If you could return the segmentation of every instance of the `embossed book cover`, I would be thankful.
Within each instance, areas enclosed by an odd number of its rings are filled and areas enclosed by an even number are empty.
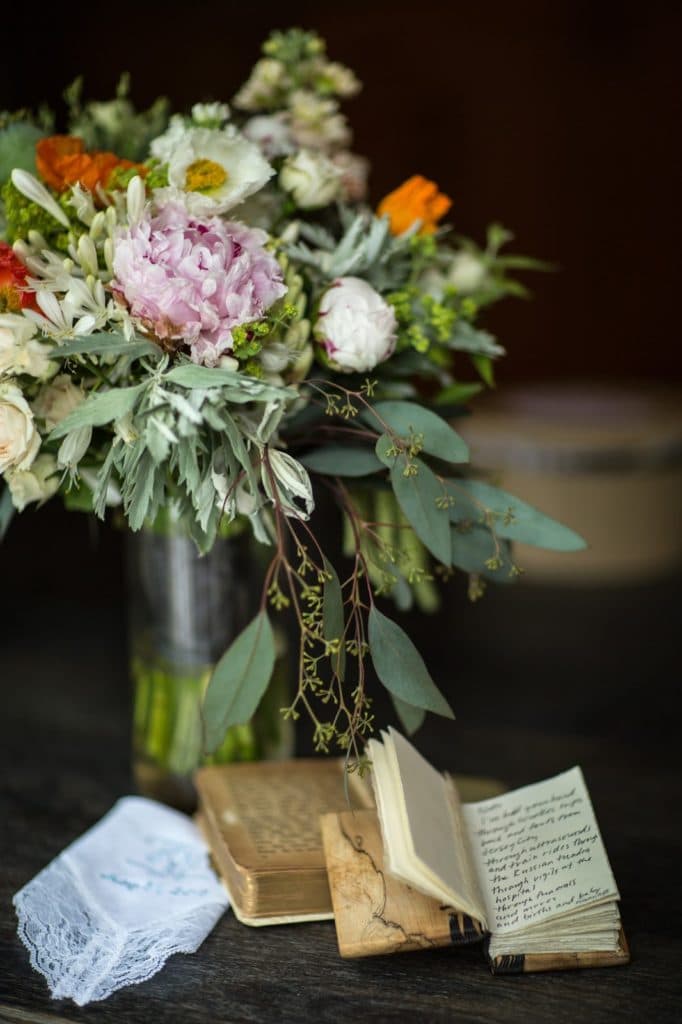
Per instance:
[[[199,822],[208,840],[215,863],[230,894],[235,914],[247,924],[267,924],[295,920],[329,918],[333,915],[320,829],[320,816],[328,812],[373,807],[371,790],[366,781],[353,774],[345,776],[343,759],[298,759],[276,763],[248,763],[206,767],[197,772],[195,778],[200,800]]]

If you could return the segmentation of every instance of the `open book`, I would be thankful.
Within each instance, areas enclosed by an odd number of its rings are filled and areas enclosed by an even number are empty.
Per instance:
[[[488,956],[497,969],[530,970],[627,962],[628,956],[622,933],[617,902],[619,895],[580,768],[576,767],[553,778],[477,803],[461,804],[452,778],[435,770],[404,737],[392,729],[379,740],[370,740],[369,749],[383,849],[382,889],[378,898],[384,910],[368,912],[372,920],[389,919],[403,929],[398,948],[414,948],[453,940],[453,913],[461,923],[467,918],[489,936]],[[374,928],[361,934],[363,915],[351,906],[353,898],[349,880],[351,852],[368,854],[362,843],[372,843],[371,811],[324,820],[323,833],[340,945],[343,933],[347,956],[391,951],[392,935]],[[438,916],[449,913],[449,928],[441,927]],[[400,920],[402,913],[409,919],[409,928]],[[363,857],[364,872],[372,856]],[[401,940],[411,935],[413,944]],[[383,912],[390,901],[390,914]]]

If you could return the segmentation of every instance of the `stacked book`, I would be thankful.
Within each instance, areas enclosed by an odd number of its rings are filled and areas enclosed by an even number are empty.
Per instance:
[[[195,777],[200,800],[198,819],[237,916],[244,924],[263,925],[334,918],[341,956],[355,957],[482,942],[493,973],[623,965],[630,959],[617,908],[619,896],[580,768],[509,793],[491,780],[461,780],[436,771],[403,736],[392,730],[370,743],[371,780],[345,771],[343,760],[300,759],[286,762],[212,766],[200,770]]]

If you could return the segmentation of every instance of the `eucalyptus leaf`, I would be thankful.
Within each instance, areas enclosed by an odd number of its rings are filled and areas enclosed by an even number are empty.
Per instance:
[[[50,359],[64,359],[77,355],[95,355],[126,356],[132,359],[144,356],[151,356],[162,357],[163,352],[160,347],[149,341],[140,338],[127,340],[121,334],[104,332],[66,341],[53,349],[50,355]]]
[[[398,697],[392,694],[391,699],[399,719],[404,729],[408,735],[412,735],[420,728],[424,721],[426,713],[423,709],[414,706],[402,700]]]
[[[375,413],[402,439],[407,439],[411,434],[420,435],[423,451],[448,463],[463,463],[469,461],[469,452],[465,441],[436,413],[415,403],[400,401],[383,401],[373,406]],[[378,423],[376,416],[367,411],[360,418],[376,427]],[[381,422],[381,430],[385,428]]]
[[[122,417],[133,408],[139,396],[147,385],[143,383],[131,387],[117,388],[91,394],[71,413],[54,428],[49,436],[50,441],[64,436],[76,429],[87,426],[100,426],[109,423]]]
[[[454,718],[454,714],[448,703],[435,685],[416,647],[399,625],[384,615],[373,605],[369,614],[369,646],[373,664],[379,679],[392,696],[415,708],[420,708],[448,718]]]
[[[345,646],[345,619],[342,589],[337,575],[332,565],[324,558],[324,567],[328,575],[323,587],[323,636],[326,641],[338,640],[340,644],[338,652],[332,654],[330,658],[333,670],[341,682],[344,678],[346,657]]]
[[[475,521],[480,520],[484,509],[492,511],[495,532],[500,537],[538,547],[564,552],[583,550],[586,546],[585,540],[574,531],[509,493],[483,481],[473,480],[460,480],[448,489],[456,500],[449,513],[454,522],[467,518]]]
[[[392,487],[401,509],[418,537],[438,561],[447,566],[451,565],[450,521],[448,509],[438,508],[438,502],[444,498],[444,489],[430,468],[419,459],[412,460],[417,472],[413,474],[405,475],[407,463],[405,456],[401,455],[392,459],[390,467]],[[376,451],[379,457],[386,456],[386,434],[377,441]]]
[[[484,525],[471,525],[464,529],[453,525],[451,533],[452,555],[451,553],[452,565],[468,573],[477,573],[497,582],[513,582],[516,578],[512,573],[512,565],[508,543],[503,540],[496,546],[494,538],[488,527]],[[494,558],[498,558],[501,564],[496,570],[485,564]]]
[[[382,464],[370,448],[353,445],[334,444],[317,448],[303,456],[299,456],[299,461],[308,469],[321,474],[343,477],[362,477],[376,472],[382,469]]]
[[[204,747],[208,753],[213,753],[220,745],[229,726],[247,723],[254,714],[270,680],[275,662],[275,647],[273,631],[266,611],[261,611],[233,642],[215,667],[209,683],[203,705]]]

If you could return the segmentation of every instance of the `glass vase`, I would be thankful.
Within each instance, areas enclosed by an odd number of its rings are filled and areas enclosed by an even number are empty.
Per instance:
[[[278,654],[271,683],[251,722],[229,728],[220,748],[209,757],[203,754],[201,704],[214,664],[257,612],[262,574],[250,530],[233,523],[226,534],[218,537],[211,551],[201,557],[183,525],[167,513],[137,533],[128,533],[129,625],[130,666],[133,688],[133,772],[139,792],[190,812],[197,802],[191,775],[202,764],[292,757],[294,745],[293,722],[284,719],[279,710],[290,702],[290,675],[285,632],[276,633]]]

